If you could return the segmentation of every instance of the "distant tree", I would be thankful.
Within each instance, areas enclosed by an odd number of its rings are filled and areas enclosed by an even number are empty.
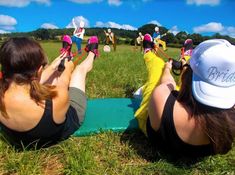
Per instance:
[[[165,43],[174,43],[175,41],[175,37],[173,33],[167,33],[166,36],[165,36],[161,38],[167,42]]]
[[[146,24],[144,25],[139,28],[138,27],[138,32],[141,32],[143,35],[147,33],[151,35],[152,36],[155,30],[155,27],[159,27],[159,30],[160,34],[164,34],[168,32],[168,29],[164,27],[160,26],[158,26],[155,24]],[[166,38],[163,37],[162,39],[166,41]]]
[[[232,38],[227,35],[222,35],[218,33],[215,34],[211,37],[219,39],[224,39],[228,40],[231,44],[235,44],[235,38]]]
[[[49,29],[45,29],[39,28],[41,29],[37,29],[37,30],[33,32],[33,36],[37,39],[46,40],[50,39],[50,34],[48,30]]]
[[[204,39],[202,36],[202,35],[195,33],[191,35],[189,35],[189,39],[190,37],[192,39],[194,44],[197,45],[205,40]]]
[[[182,32],[177,33],[175,37],[177,38],[179,44],[183,45],[184,41],[188,38],[188,34],[184,31],[180,31]]]
[[[154,31],[154,28],[158,25],[152,24],[147,24],[145,25],[144,25],[139,28],[138,29],[139,32],[142,32],[143,35],[147,33],[150,33],[148,34],[152,35]]]

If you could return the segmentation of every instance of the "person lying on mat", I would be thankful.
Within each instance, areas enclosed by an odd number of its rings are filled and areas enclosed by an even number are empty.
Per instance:
[[[92,69],[94,59],[97,53],[98,43],[98,37],[91,37],[87,46],[88,55],[84,61],[75,67],[72,61],[68,61],[64,53],[55,59],[51,64],[47,66],[47,58],[41,46],[34,40],[27,38],[11,38],[2,44],[0,51],[0,62],[3,75],[0,81],[0,123],[1,131],[6,139],[13,145],[19,148],[35,148],[46,147],[68,138],[71,135],[80,127],[84,119],[84,115],[86,108],[85,81],[87,73]],[[64,59],[64,70],[58,73],[58,67],[61,63]],[[51,77],[53,81],[48,81]]]
[[[153,90],[148,107],[148,117],[146,127],[148,138],[155,146],[177,156],[198,157],[216,154],[225,154],[231,149],[235,134],[235,108],[234,110],[235,98],[235,47],[225,40],[214,39],[201,42],[193,51],[189,64],[183,63],[181,79],[182,84],[179,91],[175,91],[176,83],[171,73],[172,67],[172,60],[166,63],[161,79],[160,84]]]

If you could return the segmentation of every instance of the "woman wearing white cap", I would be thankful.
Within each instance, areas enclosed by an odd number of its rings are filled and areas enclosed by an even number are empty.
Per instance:
[[[148,120],[146,126],[148,137],[153,144],[177,156],[187,156],[191,157],[204,156],[214,154],[225,154],[231,149],[235,133],[235,110],[234,106],[235,102],[235,46],[231,45],[228,41],[224,40],[213,39],[203,42],[194,49],[190,61],[190,65],[185,64],[181,79],[182,84],[179,92],[175,91],[176,84],[174,79],[171,74],[172,62],[167,62],[162,75],[160,84],[154,89],[149,103],[148,114]]]
[[[81,54],[82,51],[81,48],[82,41],[85,33],[85,29],[84,28],[85,24],[84,21],[80,21],[79,27],[78,28],[75,22],[74,17],[72,21],[72,22],[75,29],[73,33],[72,40],[72,41],[76,43],[78,53]]]

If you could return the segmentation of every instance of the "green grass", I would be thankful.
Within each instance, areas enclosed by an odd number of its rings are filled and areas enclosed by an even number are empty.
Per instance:
[[[191,174],[195,175],[206,174],[214,174],[235,175],[235,147],[226,155],[211,156],[189,165],[188,161],[183,160],[175,162],[165,155],[153,149],[150,145],[145,137],[140,131],[129,133],[115,133],[109,132],[87,137],[72,137],[67,140],[49,148],[31,151],[26,150],[19,152],[3,141],[3,139],[0,140],[0,174],[17,174],[21,175],[42,174],[67,174],[72,175],[76,174],[101,175],[105,174],[110,175],[127,175],[132,174],[137,175],[154,174],[158,175],[171,174]],[[130,97],[133,91],[140,87],[146,80],[147,74],[143,60],[143,55],[138,51],[133,50],[132,46],[125,46],[123,45],[118,47],[116,52],[106,53],[102,52],[102,46],[100,46],[100,57],[95,60],[93,70],[88,74],[87,85],[87,94],[89,98],[124,97]],[[54,59],[59,53],[60,43],[44,42],[42,45],[48,56],[49,60]],[[170,56],[177,58],[180,50],[178,49],[169,48],[167,52]]]

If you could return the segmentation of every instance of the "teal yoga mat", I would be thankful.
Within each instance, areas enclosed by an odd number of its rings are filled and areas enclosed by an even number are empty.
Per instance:
[[[109,131],[120,132],[128,130],[132,130],[138,128],[138,123],[134,116],[135,111],[137,110],[140,104],[140,99],[124,98],[106,98],[102,99],[94,99],[88,100],[87,108],[86,112],[85,119],[82,125],[74,134],[74,136],[85,136],[95,134],[102,132]]]

